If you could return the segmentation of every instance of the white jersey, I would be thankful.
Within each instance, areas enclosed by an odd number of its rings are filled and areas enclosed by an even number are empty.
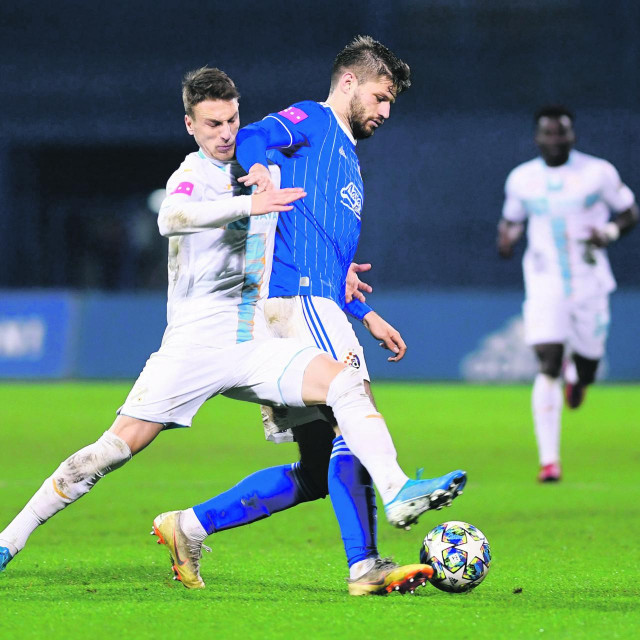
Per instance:
[[[167,195],[160,208],[158,223],[162,234],[169,237],[167,333],[186,327],[198,342],[208,346],[221,347],[266,335],[263,314],[257,304],[267,295],[277,217],[277,213],[249,217],[251,202],[250,191],[236,180],[246,172],[235,161],[223,162],[212,160],[199,151],[188,155],[167,183]],[[271,166],[272,179],[277,189],[279,185],[279,168]]]
[[[540,157],[519,165],[508,176],[505,188],[506,196],[502,216],[510,222],[528,222],[527,236],[528,244],[523,260],[526,297],[561,297],[578,299],[611,293],[616,285],[605,250],[596,248],[586,242],[593,228],[601,228],[608,222],[611,212],[621,212],[631,207],[634,201],[634,194],[621,180],[615,168],[608,161],[573,150],[570,154],[568,162],[558,167],[549,167]]]

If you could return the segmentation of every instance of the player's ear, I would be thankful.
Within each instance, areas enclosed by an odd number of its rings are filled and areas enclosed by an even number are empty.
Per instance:
[[[342,74],[338,85],[341,91],[345,94],[350,94],[354,91],[358,84],[357,79],[354,73],[350,71],[347,71]]]
[[[194,135],[193,126],[193,121],[191,117],[187,114],[185,114],[185,125],[187,130],[190,135]]]

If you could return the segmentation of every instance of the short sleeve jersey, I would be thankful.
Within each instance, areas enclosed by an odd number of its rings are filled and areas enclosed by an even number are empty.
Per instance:
[[[523,260],[523,269],[527,296],[582,298],[610,293],[616,287],[605,249],[596,248],[586,242],[593,228],[600,228],[606,224],[612,212],[622,212],[634,203],[634,194],[621,180],[615,168],[608,161],[573,150],[570,154],[568,162],[558,167],[549,167],[540,157],[515,167],[506,180],[503,218],[513,222],[528,221],[527,236],[528,243]]]
[[[187,327],[204,344],[211,346],[223,346],[252,339],[258,334],[263,336],[262,313],[256,313],[256,306],[267,294],[273,244],[278,213],[272,213],[259,216],[246,217],[220,228],[205,229],[196,233],[169,237],[168,288],[168,329]],[[207,157],[200,151],[188,155],[167,183],[167,198],[193,202],[214,201],[250,193],[237,179],[246,173],[236,162],[218,162]],[[273,165],[270,169],[274,183],[279,184],[279,169]]]

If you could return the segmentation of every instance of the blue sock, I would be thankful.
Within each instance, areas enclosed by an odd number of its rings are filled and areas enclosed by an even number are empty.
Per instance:
[[[359,460],[349,450],[342,437],[334,438],[328,475],[329,493],[340,528],[349,567],[358,562],[370,557],[377,557],[377,511],[375,494],[371,477]]]
[[[296,471],[298,463],[262,469],[250,475],[229,490],[193,507],[196,516],[209,535],[214,532],[241,526],[268,517],[273,513],[287,509],[307,500],[296,479]]]

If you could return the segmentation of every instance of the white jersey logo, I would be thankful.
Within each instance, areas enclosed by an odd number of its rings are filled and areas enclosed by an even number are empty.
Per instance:
[[[345,161],[347,158],[346,153],[342,145],[341,147],[340,145],[339,150],[339,155],[340,155],[345,158]]]
[[[340,192],[342,201],[342,203],[354,213],[359,220],[361,216],[363,196],[353,182],[349,182],[347,186],[342,188]]]

